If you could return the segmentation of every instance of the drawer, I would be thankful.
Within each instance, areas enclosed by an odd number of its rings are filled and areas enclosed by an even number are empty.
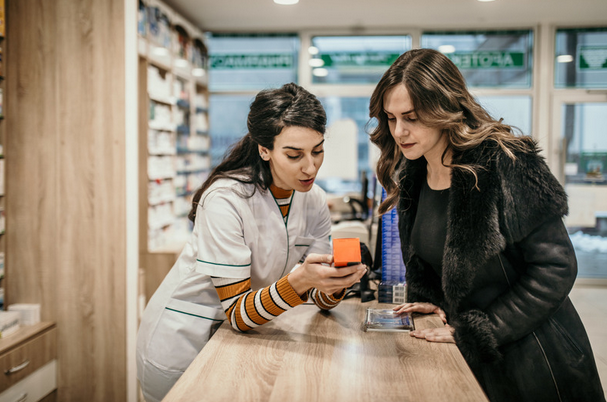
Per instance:
[[[7,390],[0,393],[0,402],[34,402],[39,401],[57,388],[56,377],[57,379],[56,366],[56,360],[53,360],[37,370],[30,375]]]
[[[22,380],[52,360],[56,358],[56,327],[37,336],[0,356],[0,392],[3,391]]]

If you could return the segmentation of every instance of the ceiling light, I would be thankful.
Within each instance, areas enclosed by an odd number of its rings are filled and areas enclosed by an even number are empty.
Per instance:
[[[300,1],[298,0],[274,0],[274,3],[282,5],[293,5],[298,3]]]
[[[161,47],[154,47],[152,51],[154,55],[161,56],[168,56],[169,54],[169,53],[168,49]]]
[[[557,62],[562,63],[568,63],[573,61],[573,56],[569,55],[559,55],[557,58]]]
[[[309,54],[314,55],[315,55],[319,53],[319,49],[318,48],[314,46],[310,46],[308,49]]]
[[[314,59],[310,59],[309,61],[309,65],[312,67],[320,67],[324,66],[324,62],[322,59],[316,58]]]
[[[185,68],[186,66],[187,68],[189,64],[188,64],[187,60],[183,59],[176,59],[175,62],[175,66]]]
[[[192,71],[192,75],[197,77],[201,77],[205,75],[205,70],[201,68],[194,68]]]
[[[317,77],[326,77],[328,74],[328,70],[324,68],[315,68],[314,70],[313,68],[312,74]]]
[[[442,45],[438,47],[438,51],[444,54],[448,54],[456,52],[455,51],[455,47],[452,45]]]
[[[495,0],[493,0],[477,0],[480,2],[491,2]]]

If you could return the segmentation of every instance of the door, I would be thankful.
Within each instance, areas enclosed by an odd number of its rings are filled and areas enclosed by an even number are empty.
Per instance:
[[[607,280],[607,91],[568,91],[554,96],[552,107],[552,149],[554,150],[552,167],[556,167],[555,173],[564,185],[569,198],[569,214],[565,221],[575,248],[578,261],[578,278],[590,278]]]

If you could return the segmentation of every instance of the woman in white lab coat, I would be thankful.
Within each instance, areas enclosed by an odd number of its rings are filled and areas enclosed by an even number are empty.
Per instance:
[[[137,359],[138,377],[147,402],[159,401],[165,396],[223,321],[227,319],[234,330],[243,332],[265,323],[286,311],[310,299],[322,309],[330,309],[340,302],[347,288],[357,282],[367,270],[363,264],[336,269],[332,265],[330,238],[331,222],[323,190],[313,182],[323,161],[323,147],[326,118],[322,105],[314,96],[301,87],[291,83],[278,89],[261,91],[252,103],[247,121],[248,133],[230,151],[194,196],[190,218],[194,223],[192,235],[177,261],[149,302],[143,314],[137,341]]]

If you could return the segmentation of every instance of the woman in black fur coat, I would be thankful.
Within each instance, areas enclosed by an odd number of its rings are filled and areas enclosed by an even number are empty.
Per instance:
[[[376,173],[388,196],[380,207],[381,214],[397,205],[403,256],[406,266],[407,302],[395,310],[423,313],[438,313],[446,324],[442,328],[412,332],[412,336],[435,342],[455,342],[491,401],[559,401],[605,401],[591,347],[583,325],[568,296],[577,275],[576,257],[562,219],[567,212],[567,197],[562,187],[549,170],[532,138],[514,135],[512,127],[493,119],[471,96],[457,67],[444,55],[431,49],[415,49],[402,54],[382,77],[371,98],[370,116],[379,121],[370,138],[382,150]]]

